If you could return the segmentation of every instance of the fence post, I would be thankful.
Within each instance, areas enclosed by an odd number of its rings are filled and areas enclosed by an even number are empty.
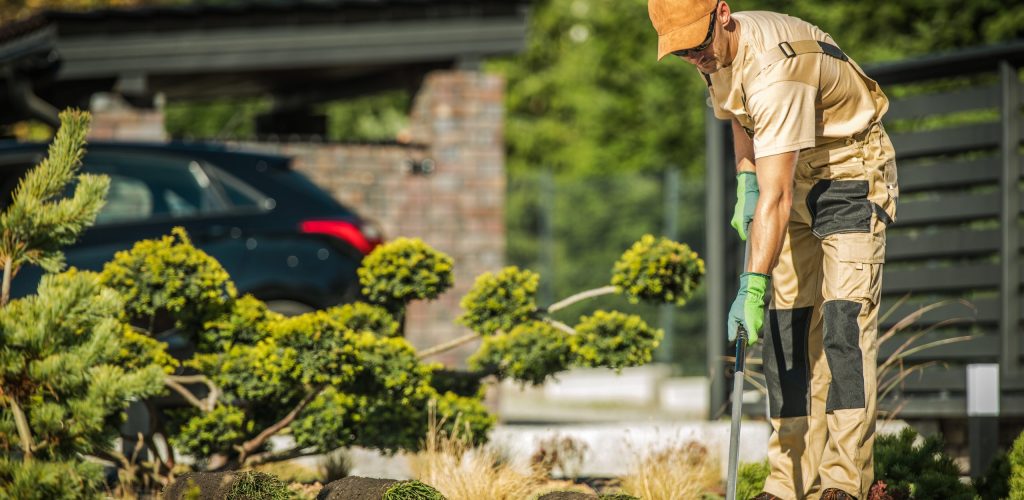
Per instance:
[[[999,365],[994,363],[968,364],[966,370],[968,441],[970,464],[970,475],[975,478],[982,476],[993,459],[998,445],[998,422],[1000,410],[999,400],[1000,396]]]
[[[726,334],[725,330],[727,310],[727,259],[731,253],[727,251],[727,236],[725,230],[728,224],[725,216],[726,184],[725,129],[709,107],[705,112],[706,196],[706,277],[705,282],[707,293],[707,366],[709,378],[709,395],[708,418],[715,419],[725,403],[726,392],[723,359]]]
[[[1019,342],[1020,328],[1020,265],[1019,261],[1020,233],[1018,220],[1021,206],[1019,185],[1020,177],[1020,156],[1018,152],[1020,140],[1020,84],[1016,68],[1005,60],[1000,63],[1002,131],[1001,147],[1002,159],[1001,185],[1002,189],[1001,224],[1003,231],[1001,245],[1001,311],[1000,326],[1002,338],[1001,353],[1002,376],[1006,379],[1018,377],[1020,350]]]
[[[663,183],[664,205],[663,236],[673,241],[679,241],[678,222],[678,216],[680,200],[679,184],[680,180],[679,168],[675,165],[669,165],[664,174]],[[660,351],[662,358],[662,362],[672,364],[674,360],[675,332],[674,327],[674,319],[677,308],[674,304],[664,304],[659,307],[659,321],[660,327],[664,332],[664,338]]]

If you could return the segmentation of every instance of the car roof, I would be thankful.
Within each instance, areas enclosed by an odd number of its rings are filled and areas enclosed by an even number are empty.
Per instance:
[[[164,152],[188,154],[204,157],[230,157],[241,160],[243,159],[256,161],[261,160],[271,165],[279,167],[288,167],[292,161],[290,157],[259,152],[244,151],[221,143],[205,142],[184,142],[176,141],[164,143],[101,141],[89,141],[86,147],[87,151],[91,150],[96,151],[113,150],[147,152]],[[7,153],[44,153],[50,144],[38,142],[21,142],[10,140],[0,140],[0,155]]]

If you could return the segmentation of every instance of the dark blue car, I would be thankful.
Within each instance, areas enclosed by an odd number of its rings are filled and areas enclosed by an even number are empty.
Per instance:
[[[363,256],[381,241],[379,230],[292,169],[288,157],[230,151],[224,146],[201,144],[167,144],[89,143],[82,171],[110,176],[111,182],[107,201],[94,226],[86,230],[78,243],[65,249],[68,265],[97,271],[120,250],[130,248],[136,241],[164,236],[175,226],[184,226],[196,245],[218,260],[230,274],[240,293],[252,293],[280,313],[295,314],[350,301],[360,296],[356,270]],[[47,145],[0,141],[0,207],[6,207],[20,177],[43,158]],[[13,281],[12,297],[33,293],[42,271],[26,266]]]

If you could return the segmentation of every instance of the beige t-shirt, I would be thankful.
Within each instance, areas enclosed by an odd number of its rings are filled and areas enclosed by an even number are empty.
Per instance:
[[[852,59],[848,62],[820,53],[801,54],[760,68],[759,59],[768,50],[779,50],[778,45],[783,41],[817,40],[836,45],[829,35],[810,23],[787,15],[770,12],[737,12],[732,15],[740,25],[739,48],[732,64],[710,75],[711,104],[717,117],[725,120],[736,118],[744,127],[753,130],[754,153],[757,158],[799,150],[853,136],[880,119],[887,109],[888,101],[876,84],[862,76]]]

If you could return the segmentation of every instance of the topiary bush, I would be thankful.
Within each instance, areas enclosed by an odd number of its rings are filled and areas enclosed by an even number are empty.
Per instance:
[[[575,329],[577,334],[570,338],[570,343],[577,356],[578,366],[613,368],[620,371],[623,367],[643,365],[651,361],[653,350],[657,348],[663,336],[663,330],[651,328],[640,316],[626,314],[615,311],[604,311],[598,310],[591,316],[582,317]]]
[[[611,284],[619,288],[632,302],[647,301],[671,303],[681,306],[686,303],[698,287],[705,272],[704,263],[688,245],[672,241],[664,237],[656,239],[653,235],[645,235],[624,253],[614,266]]]
[[[974,494],[970,485],[962,483],[959,479],[961,471],[952,458],[945,454],[942,438],[935,436],[924,438],[920,444],[915,444],[919,436],[912,428],[905,428],[898,434],[877,436],[874,447],[875,479],[886,484],[885,492],[894,499],[927,498],[941,498],[953,500],[973,500]]]
[[[548,324],[540,321],[533,321],[528,323],[517,325],[507,333],[498,333],[484,337],[481,347],[467,360],[471,369],[486,371],[494,369],[500,377],[507,377],[537,385],[543,383],[545,379],[553,373],[563,371],[570,367],[576,358],[568,337],[563,332]]]
[[[362,292],[369,302],[380,305],[391,312],[400,315],[407,303],[413,300],[432,300],[452,286],[454,261],[448,256],[431,248],[420,239],[412,238],[396,238],[398,239],[379,246],[363,259],[363,263],[357,271],[362,288]]]
[[[458,322],[485,336],[501,332],[510,332],[512,328],[528,321],[536,316],[538,311],[536,298],[539,282],[539,275],[529,270],[521,270],[514,266],[505,268],[497,273],[485,273],[478,277],[473,287],[462,299],[460,303],[465,312],[458,318]]]
[[[482,337],[481,347],[469,359],[469,367],[482,375],[494,374],[501,378],[510,378],[522,383],[539,384],[555,373],[574,367],[605,367],[619,370],[648,363],[663,336],[663,331],[650,327],[641,317],[613,311],[597,311],[583,318],[573,327],[556,320],[552,314],[580,301],[612,293],[623,293],[633,302],[641,300],[682,305],[689,299],[699,285],[704,273],[704,262],[686,245],[646,235],[624,253],[614,267],[611,285],[577,294],[544,308],[535,304],[539,275],[510,266],[495,274],[483,274],[460,302],[465,312],[458,320],[476,333],[460,340],[467,341]],[[453,348],[461,344],[456,342],[444,347]],[[429,350],[424,353],[435,354],[440,351]]]

